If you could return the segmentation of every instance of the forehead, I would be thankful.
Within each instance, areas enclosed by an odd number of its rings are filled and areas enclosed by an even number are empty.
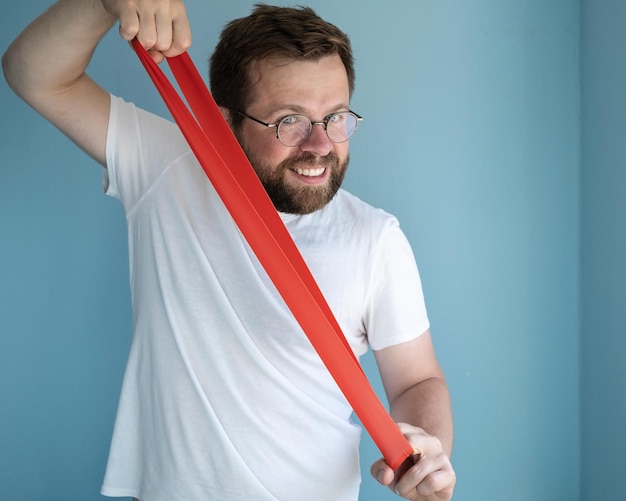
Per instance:
[[[251,107],[265,110],[269,112],[273,110],[293,106],[314,110],[319,107],[330,106],[347,106],[349,102],[349,87],[347,73],[342,61],[338,55],[330,55],[314,60],[300,60],[272,58],[257,62],[251,70],[251,80],[253,84],[253,93]]]

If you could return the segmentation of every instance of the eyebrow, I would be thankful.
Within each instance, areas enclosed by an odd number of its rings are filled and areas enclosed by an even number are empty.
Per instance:
[[[293,104],[284,105],[274,109],[269,112],[270,117],[276,115],[283,116],[291,114],[300,114],[308,116],[306,109],[301,106]],[[331,111],[327,112],[324,116],[341,111],[345,111],[349,110],[349,105],[343,103],[330,108]]]

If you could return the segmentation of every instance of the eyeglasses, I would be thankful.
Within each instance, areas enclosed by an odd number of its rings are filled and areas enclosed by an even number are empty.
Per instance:
[[[314,122],[305,115],[297,114],[290,115],[280,118],[276,123],[267,123],[238,110],[231,110],[247,118],[267,127],[276,128],[276,138],[284,145],[290,147],[298,146],[304,143],[309,136],[314,125],[322,125],[328,137],[333,143],[341,143],[346,141],[352,137],[358,128],[358,122],[364,118],[351,111],[346,111],[328,114],[322,121]]]

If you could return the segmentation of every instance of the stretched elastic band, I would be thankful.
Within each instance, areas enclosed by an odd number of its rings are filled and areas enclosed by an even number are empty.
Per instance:
[[[413,450],[374,392],[307,266],[240,146],[187,53],[167,60],[181,90],[196,118],[191,113],[165,75],[138,41],[134,39],[133,46],[149,75],[188,142],[197,159],[256,256],[362,423],[382,453],[387,463],[395,470],[412,454]]]

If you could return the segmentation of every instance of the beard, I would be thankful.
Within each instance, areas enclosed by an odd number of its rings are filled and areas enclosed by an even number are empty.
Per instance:
[[[349,161],[348,155],[342,162],[334,151],[323,157],[306,152],[296,157],[289,158],[274,166],[260,161],[242,145],[249,160],[277,211],[292,214],[309,214],[322,208],[331,201],[341,186],[346,172]],[[291,184],[285,181],[286,172],[300,167],[313,168],[325,167],[329,173],[328,181],[322,185]]]

